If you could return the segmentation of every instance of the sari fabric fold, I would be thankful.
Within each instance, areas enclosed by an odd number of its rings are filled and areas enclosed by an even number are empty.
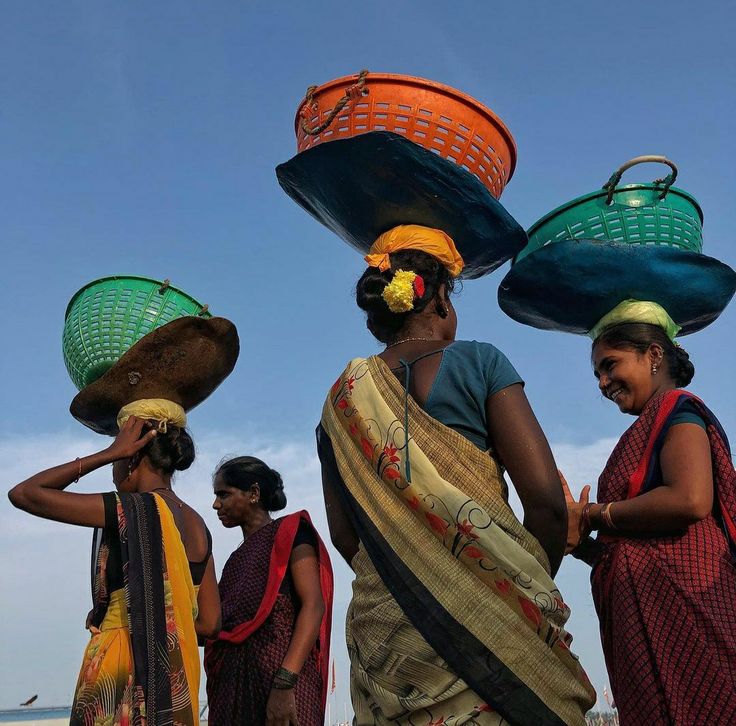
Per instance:
[[[223,612],[222,630],[216,640],[207,641],[204,661],[207,678],[210,724],[226,726],[237,723],[252,724],[265,722],[265,707],[275,671],[280,667],[291,640],[298,609],[288,571],[295,538],[301,524],[305,524],[313,531],[318,556],[321,588],[325,609],[317,641],[302,670],[295,692],[299,721],[306,726],[323,724],[327,694],[333,587],[333,576],[328,553],[306,511],[300,511],[273,521],[253,534],[228,559],[219,583]]]
[[[194,622],[197,615],[197,599],[184,546],[169,508],[157,494],[118,494],[118,525],[122,559],[124,588],[108,594],[106,586],[107,542],[96,534],[93,588],[94,604],[90,620],[92,637],[86,650],[77,686],[70,722],[73,726],[96,726],[103,723],[112,726],[193,726],[198,723],[199,660]]]
[[[598,535],[603,547],[591,573],[593,595],[600,622],[602,642],[613,693],[623,723],[637,725],[696,723],[727,724],[736,723],[736,570],[734,563],[736,500],[736,479],[727,438],[715,416],[698,398],[681,390],[667,391],[650,400],[635,423],[627,430],[612,453],[599,481],[598,501],[603,503],[627,500],[663,484],[658,456],[675,415],[689,401],[705,421],[711,450],[715,504],[711,515],[670,536],[633,538]]]
[[[564,628],[569,611],[549,574],[548,560],[537,540],[519,523],[508,504],[501,468],[491,456],[425,413],[406,393],[399,382],[380,358],[354,359],[331,389],[322,414],[320,452],[323,466],[340,480],[339,495],[361,542],[352,564],[357,576],[347,624],[353,703],[358,724],[380,723],[495,724],[503,719],[514,724],[584,724],[584,713],[596,700],[590,682],[569,647],[571,638]],[[405,477],[407,455],[411,461],[411,482]]]

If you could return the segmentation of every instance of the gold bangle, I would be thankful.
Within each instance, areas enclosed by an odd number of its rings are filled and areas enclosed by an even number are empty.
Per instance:
[[[612,530],[617,528],[612,521],[611,510],[612,503],[608,502],[610,503],[605,504],[601,510],[600,515],[603,522],[607,528]]]
[[[80,457],[76,457],[75,461],[78,463],[78,471],[77,476],[73,483],[78,483],[82,475],[82,461]]]

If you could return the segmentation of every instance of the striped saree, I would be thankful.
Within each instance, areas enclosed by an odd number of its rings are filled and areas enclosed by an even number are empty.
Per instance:
[[[501,468],[492,457],[424,412],[411,398],[381,359],[354,359],[332,387],[323,410],[320,432],[320,457],[332,480],[343,483],[337,489],[361,544],[352,564],[356,574],[347,625],[353,704],[358,724],[502,724],[581,724],[595,697],[585,673],[569,648],[571,638],[563,628],[569,612],[550,576],[547,558],[537,540],[521,525],[508,505]]]
[[[106,586],[107,543],[98,530],[94,548],[93,608],[90,621],[91,639],[86,649],[77,685],[70,721],[71,726],[193,726],[198,723],[199,657],[194,624],[197,613],[197,599],[184,546],[170,510],[157,494],[118,494],[118,523],[125,588],[108,593]]]

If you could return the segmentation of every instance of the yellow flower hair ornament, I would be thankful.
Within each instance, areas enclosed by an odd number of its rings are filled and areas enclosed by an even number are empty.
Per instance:
[[[389,284],[383,289],[382,296],[391,312],[396,313],[403,313],[408,312],[414,309],[414,302],[416,298],[420,298],[424,295],[425,289],[424,281],[422,277],[413,271],[406,271],[399,269],[395,273],[393,278]]]

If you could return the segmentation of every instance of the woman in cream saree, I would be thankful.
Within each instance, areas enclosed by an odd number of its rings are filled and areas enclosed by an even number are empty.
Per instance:
[[[468,360],[492,346],[454,341],[454,326],[443,319],[454,316],[443,285],[439,290],[439,313],[425,306],[413,320],[415,328],[399,330],[383,355],[352,360],[332,388],[324,405],[318,439],[332,539],[356,573],[346,627],[351,664],[351,690],[357,724],[581,724],[595,698],[587,677],[569,647],[571,638],[563,628],[569,612],[550,575],[550,560],[539,540],[518,521],[508,505],[502,467],[495,457],[425,411],[409,393],[413,364],[400,357],[404,385],[385,361],[392,347],[421,341],[427,344],[416,362],[440,354],[439,372],[447,379],[459,351],[470,351]],[[422,296],[437,294],[438,288],[429,289],[430,272],[422,268]],[[399,253],[390,265],[406,270],[411,260]],[[344,546],[344,529],[354,532],[356,544]],[[564,545],[555,546],[556,567]],[[415,326],[433,325],[427,332]]]

